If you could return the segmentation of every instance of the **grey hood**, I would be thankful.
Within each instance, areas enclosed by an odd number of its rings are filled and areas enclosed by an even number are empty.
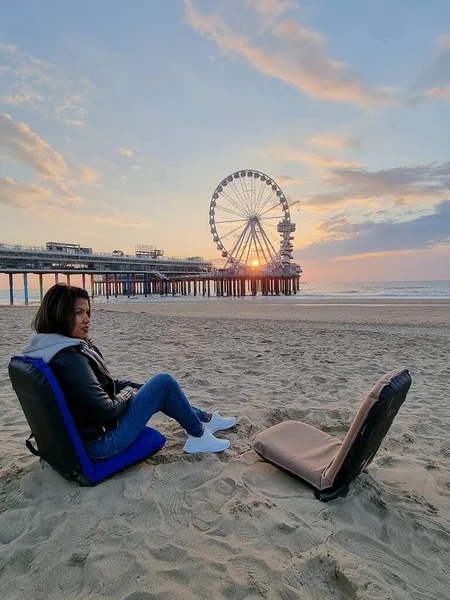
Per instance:
[[[22,354],[28,357],[42,360],[47,363],[61,350],[68,347],[81,344],[82,340],[69,337],[58,334],[44,334],[36,334],[31,337],[29,345],[22,349]]]

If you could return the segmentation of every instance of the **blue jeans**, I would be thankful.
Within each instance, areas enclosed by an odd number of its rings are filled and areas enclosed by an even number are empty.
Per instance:
[[[194,407],[189,402],[177,381],[170,375],[166,373],[160,373],[149,380],[133,397],[127,410],[122,417],[118,425],[115,429],[106,432],[102,437],[91,444],[87,449],[88,456],[93,459],[104,459],[118,454],[127,448],[135,439],[147,423],[151,416],[160,411],[166,415],[175,419],[186,431],[190,436],[199,437],[203,434],[203,422],[210,421],[207,412]]]

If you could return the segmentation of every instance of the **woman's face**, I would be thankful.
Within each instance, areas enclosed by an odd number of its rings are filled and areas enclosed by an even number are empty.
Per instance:
[[[90,306],[88,300],[81,298],[77,298],[75,306],[75,323],[73,328],[71,332],[71,337],[79,339],[86,339],[88,338],[90,323]]]

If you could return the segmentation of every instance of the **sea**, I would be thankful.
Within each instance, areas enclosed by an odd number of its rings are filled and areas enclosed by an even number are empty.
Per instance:
[[[392,281],[349,283],[321,283],[312,284],[301,282],[299,292],[297,296],[286,297],[286,301],[290,298],[323,299],[351,300],[360,299],[450,299],[450,280],[442,280],[438,281],[403,281],[397,282]],[[153,302],[185,300],[208,300],[198,296],[182,297],[170,297],[150,296],[146,298],[142,297],[128,299],[122,297],[116,300],[110,297],[109,302],[134,302],[138,301]],[[14,305],[21,305],[25,303],[23,290],[16,288],[14,292]],[[39,289],[29,289],[29,304],[39,303]],[[0,305],[9,305],[9,289],[0,289]],[[97,297],[94,301],[103,302],[105,298]]]

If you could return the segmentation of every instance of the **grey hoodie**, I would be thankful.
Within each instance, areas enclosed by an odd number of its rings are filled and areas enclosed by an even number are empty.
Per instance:
[[[32,358],[41,359],[47,363],[61,350],[67,347],[81,344],[82,340],[69,337],[58,334],[44,334],[35,334],[31,337],[29,345],[24,347],[22,350],[22,355]]]

